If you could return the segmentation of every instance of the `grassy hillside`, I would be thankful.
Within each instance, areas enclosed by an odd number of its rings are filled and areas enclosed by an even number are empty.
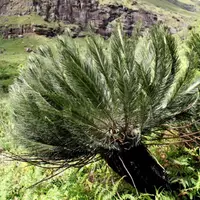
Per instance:
[[[127,0],[122,1],[120,0],[99,0],[101,4],[108,4],[112,3],[113,4],[122,4],[132,9],[143,9],[154,13],[158,15],[158,20],[162,22],[170,27],[176,28],[178,33],[181,30],[186,30],[188,26],[192,25],[197,26],[196,20],[197,21],[200,17],[200,4],[198,0],[135,0],[137,1]],[[196,10],[194,11],[190,11],[186,8],[191,5]],[[176,1],[178,3],[172,3],[173,1],[175,2]],[[199,20],[198,23],[199,25]]]
[[[47,43],[52,42],[52,40],[45,37],[32,34],[28,35],[27,34],[24,38],[20,38],[10,39],[9,40],[1,38],[0,41],[0,90],[6,92],[8,88],[8,84],[9,86],[13,81],[13,79],[17,76],[20,65],[24,64],[27,58],[30,53],[27,52],[27,48],[32,49],[30,50],[35,50],[37,46]]]
[[[56,22],[49,22],[45,21],[42,17],[34,13],[33,13],[29,15],[19,16],[14,15],[6,16],[0,16],[0,26],[11,26],[22,25],[26,25],[31,24],[31,25],[35,24],[40,25],[44,25],[50,27],[54,27],[58,26],[58,23]]]
[[[187,15],[199,15],[199,13],[200,5],[198,0],[158,0],[135,0],[137,1],[127,0],[122,1],[120,0],[100,0],[98,1],[102,4],[108,4],[113,3],[122,4],[129,7],[137,7],[142,8],[143,5],[146,8],[150,7],[149,8],[153,7],[156,8],[160,8],[160,9],[172,12],[177,12],[178,14]],[[189,5],[195,6],[196,10],[197,11],[191,12],[186,8],[186,7],[190,6]],[[181,5],[185,4],[185,8]],[[150,10],[154,12],[156,10]],[[178,3],[175,3],[176,1]],[[173,1],[174,3],[172,3]]]
[[[185,0],[181,0],[175,1],[178,3],[171,3],[174,1],[164,0],[139,0],[139,2],[144,3],[144,4],[153,6],[161,8],[161,9],[176,12],[185,15],[198,15],[198,10],[200,9],[200,5],[199,5],[198,1]],[[187,9],[186,8],[190,5],[195,6],[196,9],[197,10],[192,12]],[[185,4],[185,9],[183,6],[180,6],[184,4]]]

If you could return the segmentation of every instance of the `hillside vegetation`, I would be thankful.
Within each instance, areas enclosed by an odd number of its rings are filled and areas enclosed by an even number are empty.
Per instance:
[[[17,76],[20,69],[26,61],[27,57],[29,56],[30,52],[26,52],[30,49],[32,51],[34,50],[40,45],[53,42],[49,39],[43,36],[38,36],[34,34],[30,34],[28,35],[27,35],[23,38],[5,39],[1,38],[0,41],[0,90],[6,92],[7,92],[8,88],[8,86],[12,83],[14,78]]]
[[[86,200],[149,200],[153,199],[160,200],[196,200],[200,199],[200,170],[199,127],[200,125],[198,121],[199,111],[195,111],[197,119],[188,124],[188,115],[179,116],[180,118],[173,124],[174,126],[163,131],[163,128],[151,132],[152,143],[147,147],[153,155],[166,170],[169,177],[169,181],[180,188],[174,192],[165,192],[158,188],[155,196],[146,193],[140,194],[109,168],[107,164],[101,160],[87,165],[80,169],[72,168],[65,171],[35,167],[30,164],[17,161],[12,161],[8,158],[4,157],[4,152],[9,151],[16,153],[20,153],[25,150],[13,143],[10,133],[12,132],[13,126],[12,122],[9,117],[8,96],[9,87],[14,81],[27,62],[28,57],[32,55],[40,45],[47,45],[54,46],[57,37],[50,38],[33,33],[23,34],[23,37],[18,37],[7,39],[0,37],[0,184],[0,200]],[[185,54],[187,47],[186,42],[190,37],[191,30],[195,32],[199,31],[200,4],[198,0],[123,0],[99,0],[101,5],[109,5],[107,4],[121,5],[134,10],[144,10],[158,14],[158,20],[169,27],[173,33],[179,45],[178,50],[183,67],[188,63]],[[0,16],[0,33],[2,27],[16,27],[29,24],[34,24],[43,25],[50,28],[58,26],[58,22],[46,21],[34,12],[30,14],[21,16],[17,15],[4,16]],[[85,55],[85,42],[83,38],[73,39],[81,50],[81,55]],[[66,30],[69,28],[76,29],[78,25],[72,24],[67,25],[59,21],[59,26]],[[179,139],[178,134],[183,134]],[[58,172],[58,176],[53,176]],[[20,9],[17,5],[16,9]],[[184,139],[185,143],[181,142]],[[27,3],[29,1],[23,0]],[[47,178],[54,177],[51,179]],[[191,138],[189,137],[195,135]]]
[[[100,0],[100,3],[105,4],[122,4],[127,7],[133,9],[144,9],[144,10],[152,12],[158,15],[158,20],[169,26],[170,27],[175,28],[178,30],[176,32],[184,31],[186,34],[188,26],[193,26],[194,24],[194,27],[198,28],[200,13],[200,4],[198,0],[193,0],[195,1],[189,0],[135,0],[137,1],[127,0],[123,1],[117,0]]]

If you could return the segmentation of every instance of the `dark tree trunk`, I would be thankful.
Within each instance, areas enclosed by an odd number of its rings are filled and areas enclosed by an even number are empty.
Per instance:
[[[112,169],[121,176],[125,176],[125,180],[133,186],[137,188],[138,191],[146,193],[155,194],[155,188],[160,188],[170,190],[170,185],[167,178],[165,170],[159,164],[151,155],[147,148],[141,143],[136,146],[131,146],[130,142],[126,142],[122,145],[120,145],[120,151],[116,151],[108,152],[102,155],[105,160]]]

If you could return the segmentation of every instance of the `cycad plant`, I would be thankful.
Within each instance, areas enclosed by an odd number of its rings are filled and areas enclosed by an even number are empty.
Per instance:
[[[86,38],[87,43],[84,53],[71,38],[58,38],[57,45],[53,50],[47,46],[40,47],[36,54],[31,55],[27,65],[10,90],[10,102],[15,131],[12,135],[30,150],[26,160],[37,165],[48,164],[63,168],[71,166],[79,167],[88,163],[97,155],[104,159],[112,169],[121,176],[125,176],[125,180],[142,192],[155,193],[155,187],[170,189],[170,185],[167,179],[165,171],[151,155],[144,143],[144,136],[150,134],[152,128],[159,127],[161,124],[193,106],[199,98],[197,86],[199,82],[194,79],[197,65],[189,60],[185,69],[181,70],[181,63],[178,53],[176,41],[166,28],[155,26],[145,36],[141,36],[137,31],[130,37],[125,36],[120,28],[114,33],[108,41],[92,36]]]

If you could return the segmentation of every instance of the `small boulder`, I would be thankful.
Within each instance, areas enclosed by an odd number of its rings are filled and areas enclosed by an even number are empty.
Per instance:
[[[26,49],[25,47],[25,51],[29,53],[33,51],[31,48],[27,47]]]
[[[18,35],[18,38],[23,38],[25,36],[21,35]]]

